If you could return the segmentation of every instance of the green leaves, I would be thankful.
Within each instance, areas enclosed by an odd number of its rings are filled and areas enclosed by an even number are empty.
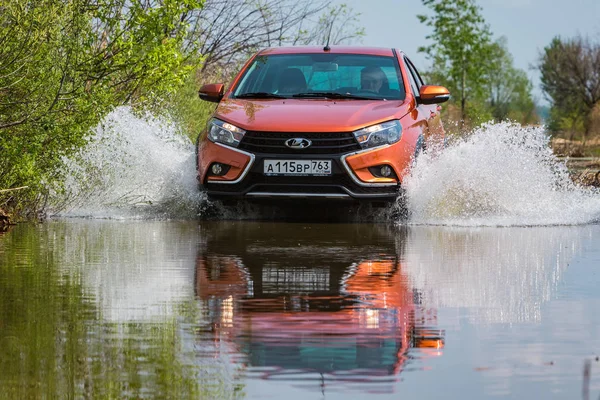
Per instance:
[[[203,2],[196,0],[155,0],[151,1],[101,0],[0,0],[0,118],[0,188],[28,185],[43,192],[42,183],[57,165],[61,158],[85,143],[86,135],[113,107],[124,104],[145,107],[172,93],[183,84],[191,69],[199,65],[201,60],[194,45],[186,42],[188,33],[187,14],[192,10],[201,6]],[[0,197],[0,208],[4,200]]]
[[[502,121],[507,119],[514,120],[524,123],[530,123],[537,122],[537,115],[535,111],[535,104],[531,96],[532,84],[524,71],[513,67],[513,59],[508,51],[505,37],[501,37],[500,39],[491,44],[491,62],[488,67],[488,73],[487,94],[490,108],[493,116],[496,121]]]
[[[562,39],[556,36],[541,54],[538,67],[541,74],[542,88],[552,102],[551,122],[550,127],[556,130],[564,130],[585,135],[592,133],[594,122],[593,112],[600,102],[600,43],[594,43],[580,37],[569,39]]]
[[[529,122],[534,116],[534,106],[530,96],[531,85],[524,72],[513,68],[512,60],[503,40],[492,42],[492,34],[481,13],[480,7],[472,0],[421,0],[432,11],[432,15],[417,15],[419,21],[432,29],[432,33],[426,37],[432,43],[419,48],[419,52],[425,53],[432,62],[432,68],[427,75],[435,79],[435,83],[447,86],[453,96],[452,102],[460,108],[461,128],[467,119],[474,123],[483,122],[493,116],[497,121],[517,115]],[[510,113],[522,106],[527,107],[527,111]]]
[[[418,16],[420,21],[433,29],[433,33],[426,38],[433,42],[428,46],[422,47],[418,50],[424,52],[433,62],[433,68],[437,70],[439,74],[446,77],[445,83],[450,90],[460,101],[463,115],[465,102],[481,93],[484,82],[485,84],[486,68],[489,58],[489,47],[491,40],[491,34],[488,27],[480,14],[480,8],[471,0],[423,0],[423,4],[429,7],[433,12],[432,16],[422,15]]]

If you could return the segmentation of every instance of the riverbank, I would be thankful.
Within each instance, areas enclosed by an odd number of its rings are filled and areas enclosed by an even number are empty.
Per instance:
[[[6,230],[7,226],[14,225],[15,220],[14,215],[18,214],[13,208],[12,210],[10,206],[6,206],[11,203],[13,199],[12,196],[14,193],[24,189],[28,189],[28,186],[23,186],[19,187],[6,189],[0,189],[0,231]],[[9,196],[5,198],[4,195]]]
[[[584,141],[570,140],[562,138],[553,138],[551,141],[551,147],[554,153],[562,160],[566,161],[567,166],[571,172],[573,180],[581,185],[588,186],[600,187],[600,138],[595,138]]]
[[[564,139],[565,138],[552,138],[550,144],[553,151],[557,156],[562,157],[585,158],[600,158],[600,137],[595,137],[584,141]]]
[[[8,214],[4,210],[0,208],[0,231],[1,231],[7,227],[12,224],[11,220]]]
[[[571,174],[573,181],[583,186],[600,187],[600,159],[596,158],[597,159],[571,159],[567,160],[567,165]]]

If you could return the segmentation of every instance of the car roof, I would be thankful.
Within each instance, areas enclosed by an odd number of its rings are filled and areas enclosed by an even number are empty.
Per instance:
[[[358,54],[382,56],[394,56],[394,49],[389,48],[358,46],[330,46],[330,50],[325,50],[323,46],[290,46],[288,47],[275,47],[263,49],[259,53],[260,55],[273,54],[311,54],[322,53],[345,54]]]

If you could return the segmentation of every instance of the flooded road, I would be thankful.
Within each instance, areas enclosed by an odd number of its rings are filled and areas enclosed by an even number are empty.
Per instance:
[[[232,221],[227,222],[61,219],[37,225],[19,225],[0,236],[0,390],[3,398],[52,398],[291,399],[408,398],[433,399],[527,398],[564,399],[599,398],[600,387],[600,225],[541,227],[504,227],[390,226],[386,224],[335,224]],[[584,362],[591,361],[590,382],[584,382]]]

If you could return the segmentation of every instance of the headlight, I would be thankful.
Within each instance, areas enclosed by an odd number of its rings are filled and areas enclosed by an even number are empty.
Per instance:
[[[230,146],[237,147],[242,139],[246,131],[233,125],[215,118],[209,120],[207,128],[208,134],[208,139],[214,142],[222,143]]]
[[[399,141],[402,135],[402,126],[398,120],[394,120],[383,123],[367,127],[353,132],[357,140],[364,149],[388,144],[392,144]]]

